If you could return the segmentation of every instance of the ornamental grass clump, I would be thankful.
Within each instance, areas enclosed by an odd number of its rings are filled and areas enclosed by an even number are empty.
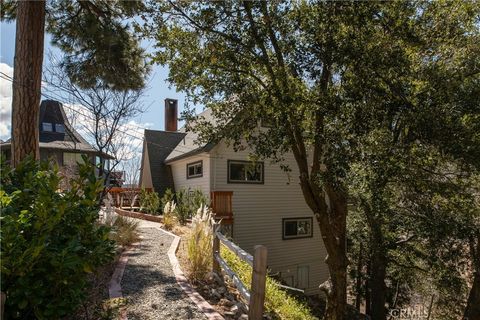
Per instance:
[[[202,206],[197,210],[197,214],[192,219],[192,228],[191,233],[187,239],[188,272],[188,275],[191,281],[197,283],[204,280],[208,272],[211,272],[212,248],[212,240],[214,220],[211,212],[206,206]]]
[[[134,219],[122,216],[117,216],[112,226],[111,239],[115,241],[117,245],[123,247],[128,246],[134,243],[139,241],[139,233],[138,231],[139,221]]]
[[[175,202],[173,200],[171,201],[166,203],[164,207],[163,214],[163,220],[164,228],[167,230],[172,230],[174,227],[176,223],[176,215],[175,217],[176,206]]]

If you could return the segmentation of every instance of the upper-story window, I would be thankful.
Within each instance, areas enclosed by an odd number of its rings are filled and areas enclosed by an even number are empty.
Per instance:
[[[201,177],[203,176],[203,161],[198,161],[196,162],[187,164],[187,179]]]
[[[260,184],[264,183],[264,166],[263,162],[237,161],[239,160],[228,160],[228,183],[255,183]]]
[[[55,124],[55,132],[61,133],[65,133],[65,128],[63,124],[57,124],[59,123]]]
[[[42,122],[42,131],[48,132],[52,132],[53,131],[53,127],[52,123],[44,122]]]

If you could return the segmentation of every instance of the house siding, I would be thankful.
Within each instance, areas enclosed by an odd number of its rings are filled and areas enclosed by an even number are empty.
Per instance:
[[[186,158],[169,163],[171,167],[175,192],[183,188],[190,189],[201,189],[205,196],[209,197],[210,189],[210,156],[206,153],[204,153],[199,155]],[[197,162],[199,161],[203,161],[203,175],[200,177],[198,177],[187,179],[187,164]]]
[[[323,244],[318,224],[311,211],[305,203],[299,183],[297,166],[292,155],[287,155],[285,163],[289,164],[292,171],[288,174],[281,169],[278,164],[271,164],[268,160],[264,161],[264,184],[244,184],[228,183],[228,160],[248,160],[248,150],[237,152],[222,142],[210,151],[211,159],[210,163],[212,175],[210,183],[210,191],[233,191],[233,208],[234,218],[233,237],[235,242],[251,254],[255,245],[262,244],[268,248],[268,268],[274,273],[280,272],[283,279],[296,288],[301,283],[307,283],[306,294],[314,294],[319,293],[318,286],[328,278],[328,269],[325,263],[326,251]],[[309,238],[282,240],[282,218],[313,217],[313,237]],[[188,158],[184,163],[194,161]],[[308,277],[306,273],[308,269]]]

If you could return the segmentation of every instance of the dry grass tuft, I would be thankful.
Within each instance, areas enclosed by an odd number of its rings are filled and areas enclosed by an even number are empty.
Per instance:
[[[211,211],[207,207],[203,206],[198,209],[196,216],[193,217],[192,222],[192,229],[190,234],[187,239],[186,245],[187,245],[188,266],[187,275],[192,282],[197,283],[204,280],[207,274],[211,271],[212,249],[212,230],[214,222]]]
[[[115,241],[119,246],[127,246],[139,241],[139,237],[138,228],[139,222],[131,218],[121,216],[117,216],[112,226],[111,239]]]

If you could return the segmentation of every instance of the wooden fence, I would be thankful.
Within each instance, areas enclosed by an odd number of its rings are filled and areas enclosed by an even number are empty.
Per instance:
[[[249,309],[248,318],[251,320],[259,320],[263,319],[265,292],[267,269],[267,248],[261,244],[254,247],[254,256],[251,255],[229,240],[217,230],[218,226],[214,226],[213,235],[213,271],[219,274],[222,269],[232,280],[242,296],[247,300]],[[224,244],[228,249],[235,253],[237,257],[249,264],[252,268],[252,274],[251,288],[250,292],[238,276],[228,265],[222,258],[220,254],[220,243]]]

